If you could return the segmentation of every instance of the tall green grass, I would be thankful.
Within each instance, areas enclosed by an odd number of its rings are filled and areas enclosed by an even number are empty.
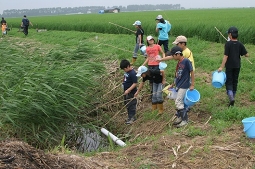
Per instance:
[[[93,89],[100,85],[96,79],[100,77],[104,69],[101,63],[92,62],[88,60],[93,54],[86,44],[79,45],[74,48],[66,48],[62,47],[49,50],[38,42],[28,39],[20,40],[15,44],[10,44],[15,41],[7,41],[8,37],[0,45],[1,54],[0,73],[1,80],[0,87],[1,98],[0,119],[0,124],[1,130],[10,132],[18,138],[24,139],[31,144],[43,148],[55,145],[68,130],[68,124],[75,123],[78,121],[89,122],[86,109],[90,109],[100,96]],[[38,48],[39,52],[29,53],[30,48],[26,49],[26,46],[30,43],[34,43],[32,48]],[[22,48],[20,50],[16,45],[21,44]],[[4,137],[3,132],[0,136]],[[51,47],[54,48],[53,44]]]
[[[255,33],[253,30],[255,24],[250,21],[250,17],[254,16],[255,12],[253,8],[244,8],[242,9],[212,9],[190,10],[180,10],[158,11],[134,12],[129,12],[114,14],[94,14],[74,15],[30,17],[30,19],[33,23],[35,28],[37,27],[43,29],[54,30],[73,31],[71,30],[86,32],[92,32],[114,34],[132,34],[132,32],[117,26],[108,23],[112,22],[132,30],[136,30],[133,25],[134,21],[139,20],[141,21],[146,35],[152,35],[157,36],[155,29],[155,17],[159,14],[163,15],[163,17],[171,22],[172,26],[171,35],[173,36],[184,35],[188,37],[192,37],[196,36],[204,40],[215,42],[225,42],[225,39],[216,31],[215,26],[227,37],[226,31],[231,26],[236,26],[239,30],[240,39],[239,40],[245,43],[255,44]],[[7,18],[8,23],[14,27],[18,28],[20,26],[21,18]]]

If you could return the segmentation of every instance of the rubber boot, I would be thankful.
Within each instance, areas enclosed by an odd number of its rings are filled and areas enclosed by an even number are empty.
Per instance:
[[[156,103],[152,103],[152,109],[153,111],[157,109],[157,104]]]
[[[131,63],[130,64],[132,65],[136,62],[137,58],[134,58],[133,56]]]
[[[177,125],[182,122],[182,119],[180,111],[182,110],[177,110],[175,115],[177,116],[177,117],[173,123],[173,125]]]
[[[227,92],[229,99],[230,103],[229,101],[229,107],[232,106],[234,106],[235,98],[234,100],[234,95],[232,90],[228,90]]]
[[[158,103],[157,106],[159,110],[158,114],[163,114],[164,108],[163,107],[163,103]]]
[[[188,117],[186,109],[184,108],[185,109],[181,109],[180,112],[182,120],[181,123],[180,123],[175,127],[179,128],[188,124]]]

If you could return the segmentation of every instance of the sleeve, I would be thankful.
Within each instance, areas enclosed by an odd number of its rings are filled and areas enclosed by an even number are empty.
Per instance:
[[[140,29],[137,30],[137,35],[141,35],[142,33]]]
[[[246,49],[242,43],[241,45],[241,51],[240,55],[243,56],[247,54],[248,53]]]
[[[189,72],[193,71],[193,69],[192,62],[188,59],[187,58],[186,66],[188,67],[189,71]]]
[[[133,74],[132,72],[131,78],[133,83],[138,83],[137,77],[135,72],[135,70]]]
[[[158,29],[162,29],[161,23],[158,23],[157,26]]]

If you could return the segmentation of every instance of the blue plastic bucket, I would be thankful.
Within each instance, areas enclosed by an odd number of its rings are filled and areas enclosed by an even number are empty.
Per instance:
[[[250,118],[246,118],[242,120],[243,126],[244,124],[244,129],[243,129],[247,136],[247,137],[251,138],[255,138],[255,117],[248,117]]]
[[[146,51],[146,46],[144,45],[140,47],[141,52],[145,53]]]
[[[164,70],[167,66],[168,65],[164,62],[159,62],[159,68],[160,70]]]
[[[184,104],[187,106],[191,106],[193,105],[200,100],[200,94],[196,89],[192,90],[189,90],[189,88],[186,92],[184,99]]]
[[[214,71],[212,75],[212,85],[216,88],[220,88],[224,85],[226,80],[226,76],[225,72],[220,71],[222,72]]]

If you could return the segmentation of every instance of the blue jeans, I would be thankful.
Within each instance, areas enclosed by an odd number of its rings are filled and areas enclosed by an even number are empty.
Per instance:
[[[139,43],[136,43],[133,54],[133,58],[137,58],[137,54],[140,48]],[[141,51],[142,55],[144,55],[146,54]]]
[[[159,103],[163,103],[163,94],[162,89],[163,91],[163,85],[162,83],[158,83],[157,85],[157,83],[153,83],[153,87],[151,88],[153,88],[152,99],[152,103],[155,104]]]

